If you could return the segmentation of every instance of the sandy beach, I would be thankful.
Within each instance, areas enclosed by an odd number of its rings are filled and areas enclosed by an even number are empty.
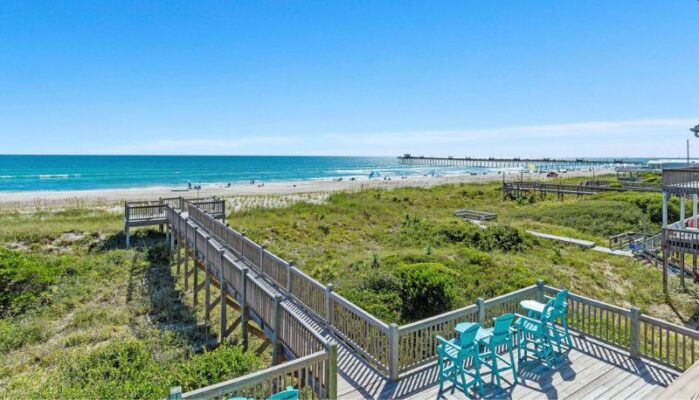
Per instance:
[[[125,201],[150,200],[161,198],[182,196],[186,198],[201,198],[215,196],[224,198],[258,196],[266,197],[273,196],[296,197],[293,195],[305,195],[298,199],[311,200],[319,196],[307,196],[311,194],[324,194],[340,191],[353,191],[373,188],[390,189],[404,187],[423,187],[451,183],[484,183],[502,180],[504,175],[496,173],[478,175],[420,176],[393,177],[389,179],[370,179],[366,177],[344,178],[340,180],[311,180],[238,183],[230,185],[203,185],[200,190],[181,191],[166,187],[157,187],[71,191],[37,191],[0,193],[0,208],[41,208],[78,205],[114,205]],[[551,180],[557,178],[546,178],[546,174],[530,173],[509,173],[505,175],[505,180]],[[559,175],[561,178],[582,177],[592,176],[592,171],[570,171]],[[596,176],[615,172],[611,171],[595,171]]]

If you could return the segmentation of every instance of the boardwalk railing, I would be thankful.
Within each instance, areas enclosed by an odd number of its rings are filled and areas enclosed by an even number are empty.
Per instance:
[[[332,394],[328,392],[328,380],[335,371],[336,360],[330,360],[330,352],[320,351],[292,361],[257,372],[252,373],[241,377],[184,393],[178,387],[171,390],[170,399],[200,399],[237,397],[261,399],[283,390],[288,386],[292,386],[300,391],[300,398],[321,399],[333,398]]]
[[[250,274],[247,267],[237,262],[226,243],[203,229],[199,229],[200,224],[183,216],[183,212],[166,206],[166,218],[171,229],[170,242],[172,248],[176,248],[177,268],[180,269],[180,250],[182,245],[191,250],[194,261],[193,275],[194,283],[194,301],[197,302],[197,293],[202,286],[197,282],[199,269],[204,269],[205,307],[207,321],[213,304],[210,289],[213,278],[217,281],[221,291],[219,299],[221,314],[221,340],[231,331],[227,323],[226,310],[227,296],[233,297],[241,306],[242,327],[247,327],[247,319],[254,320],[272,343],[273,362],[277,364],[280,352],[293,362],[238,379],[180,395],[184,397],[209,398],[229,393],[249,394],[256,397],[282,390],[286,383],[302,390],[305,397],[314,398],[334,397],[336,392],[337,345],[326,339],[295,312],[292,305],[283,302],[282,296],[271,291],[268,284],[259,280]],[[202,218],[210,225],[212,217],[190,202],[189,207],[190,214]],[[185,260],[185,289],[188,284],[188,262]],[[247,341],[245,332],[243,342]],[[186,250],[185,258],[190,254]]]
[[[130,247],[130,228],[135,227],[153,225],[164,225],[167,221],[166,210],[168,207],[185,211],[189,204],[193,204],[208,212],[216,218],[225,219],[225,201],[221,199],[213,198],[187,200],[182,197],[173,197],[171,198],[161,198],[156,201],[144,201],[126,202],[124,206],[124,223],[126,247]]]
[[[288,295],[294,299],[310,314],[315,316],[326,328],[330,329],[368,362],[382,372],[388,375],[390,371],[390,361],[389,326],[361,308],[333,292],[332,285],[324,285],[253,241],[243,234],[227,226],[222,222],[217,220],[194,204],[189,204],[189,218],[203,227],[212,235],[242,256],[258,272],[264,275],[279,291]]]
[[[599,186],[591,186],[567,184],[541,183],[539,182],[507,182],[503,184],[503,192],[510,194],[520,194],[523,192],[530,192],[550,193],[565,194],[590,195],[598,193],[617,192],[660,192],[663,190],[659,187],[643,186],[625,186],[621,187]]]

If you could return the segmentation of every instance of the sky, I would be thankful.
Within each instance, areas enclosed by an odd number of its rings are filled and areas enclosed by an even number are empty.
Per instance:
[[[429,155],[523,157],[677,157],[685,155],[685,140],[692,137],[689,128],[699,123],[699,2],[695,0],[461,1],[149,1],[55,1],[5,0],[0,5],[0,154],[132,154],[399,155],[405,153]],[[691,148],[699,157],[699,139],[693,138]]]

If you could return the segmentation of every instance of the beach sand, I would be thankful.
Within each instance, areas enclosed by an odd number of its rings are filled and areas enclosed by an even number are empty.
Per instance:
[[[390,189],[404,187],[426,187],[450,183],[485,183],[503,180],[503,175],[496,173],[478,175],[422,176],[392,177],[390,181],[382,178],[369,180],[365,177],[356,177],[354,181],[347,178],[340,180],[313,180],[242,183],[233,184],[229,187],[218,185],[203,185],[201,190],[174,191],[169,187],[158,187],[72,191],[5,192],[0,194],[0,209],[23,208],[49,208],[67,206],[114,206],[125,201],[148,200],[171,197],[202,198],[215,196],[224,198],[251,197],[274,198],[279,197],[287,200],[280,205],[297,201],[321,201],[330,193],[340,191],[353,191],[371,188]],[[507,173],[505,179],[509,181],[520,180],[549,180],[545,174],[531,173],[524,174],[516,173]],[[592,171],[570,171],[559,175],[563,178],[592,176]],[[596,176],[615,172],[613,171],[595,171]],[[243,200],[240,205],[232,209],[246,208]],[[269,204],[269,206],[279,206],[279,204]]]

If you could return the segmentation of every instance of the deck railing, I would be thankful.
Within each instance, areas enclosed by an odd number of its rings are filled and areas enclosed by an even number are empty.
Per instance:
[[[663,191],[678,195],[695,194],[699,193],[699,168],[687,167],[685,168],[669,168],[663,169],[662,175],[663,185]]]
[[[699,332],[645,315],[637,308],[626,309],[582,296],[570,293],[568,299],[568,322],[571,329],[587,336],[612,344],[616,347],[628,350],[632,357],[644,357],[667,365],[683,371],[693,364],[699,357],[699,347],[696,342],[699,341]],[[555,295],[560,290],[549,286],[545,286],[546,294]]]
[[[318,399],[332,398],[332,394],[328,390],[330,382],[336,374],[336,352],[318,351],[307,356],[257,372],[185,393],[181,393],[180,387],[171,390],[169,399],[202,399],[240,397],[261,399],[283,390],[288,386],[292,386],[299,390],[301,398]]]

